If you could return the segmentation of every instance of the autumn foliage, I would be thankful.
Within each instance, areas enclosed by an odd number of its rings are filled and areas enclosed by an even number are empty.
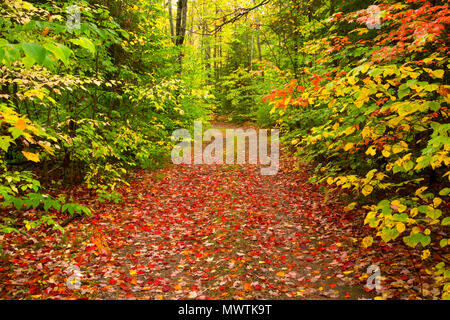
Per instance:
[[[450,11],[447,4],[436,5],[426,1],[380,3],[382,27],[371,31],[364,25],[370,15],[366,9],[344,14],[338,12],[325,22],[334,32],[327,37],[312,41],[302,49],[303,53],[320,57],[312,71],[305,67],[302,81],[307,89],[297,90],[297,79],[293,80],[282,89],[275,90],[265,98],[272,102],[280,124],[289,133],[290,141],[301,158],[319,164],[318,178],[333,187],[345,190],[356,198],[365,213],[364,223],[374,229],[374,235],[365,237],[361,244],[367,248],[379,239],[384,243],[393,243],[398,247],[406,246],[414,249],[419,260],[427,262],[427,272],[434,274],[437,287],[442,288],[442,297],[449,297],[449,270],[444,257],[448,242],[450,178],[450,159],[449,118],[450,88],[448,84],[449,48],[447,29],[450,21]],[[340,33],[340,27],[349,23],[355,26],[349,35]],[[317,110],[321,110],[320,118],[310,123],[307,118]],[[358,206],[354,201],[349,207]]]
[[[76,27],[67,23],[75,18],[68,1],[5,1],[0,6],[0,299],[77,299],[81,298],[154,299],[450,299],[449,228],[450,163],[449,4],[444,0],[368,1],[358,0],[262,0],[78,1],[81,19]],[[256,165],[207,166],[171,166],[172,132],[181,128],[192,129],[193,121],[203,121],[205,130],[216,118],[221,129],[258,126],[280,128],[283,149],[278,176],[260,176]],[[371,266],[380,268],[383,288],[375,290],[366,286]]]

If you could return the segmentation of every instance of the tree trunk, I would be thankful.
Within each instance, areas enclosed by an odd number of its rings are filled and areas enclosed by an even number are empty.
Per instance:
[[[262,66],[262,56],[261,43],[260,38],[259,27],[258,25],[257,40],[257,45],[258,55],[258,59],[260,63],[260,66]],[[262,79],[264,82],[264,70],[262,73]]]
[[[179,67],[180,65],[179,73],[181,73],[182,69],[182,58],[183,56],[181,50],[181,46],[182,46],[184,42],[186,29],[187,7],[187,0],[178,0],[177,5],[176,31],[176,39],[175,43],[179,48],[180,52],[178,57]]]
[[[172,0],[168,0],[168,7],[169,17],[170,31],[171,38],[175,43],[175,39],[174,26],[173,21],[172,4]]]

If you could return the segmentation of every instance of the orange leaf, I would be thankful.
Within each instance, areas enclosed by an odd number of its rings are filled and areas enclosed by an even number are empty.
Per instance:
[[[26,129],[27,127],[26,122],[22,119],[20,119],[16,122],[15,127],[16,128],[22,130],[22,131]]]
[[[179,284],[178,284],[173,288],[176,290],[182,290],[182,286]]]

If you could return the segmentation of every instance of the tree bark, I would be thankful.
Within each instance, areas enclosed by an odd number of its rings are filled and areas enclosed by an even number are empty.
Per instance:
[[[181,50],[181,46],[182,46],[184,42],[186,29],[187,7],[187,0],[178,0],[177,5],[176,31],[176,39],[175,43],[179,48],[180,52],[178,57],[179,67],[180,67],[179,71],[181,74],[182,68],[182,58],[183,56]]]
[[[258,23],[257,32],[257,40],[256,38],[258,54],[258,59],[260,63],[260,66],[262,66],[262,53],[260,37],[260,28]],[[264,82],[264,70],[262,73],[262,79]]]
[[[173,19],[172,4],[172,0],[168,0],[168,7],[169,17],[170,31],[171,38],[175,43],[175,37],[174,28]]]

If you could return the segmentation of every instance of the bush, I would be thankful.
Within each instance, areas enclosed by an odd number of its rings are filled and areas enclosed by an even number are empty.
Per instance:
[[[257,124],[261,127],[269,127],[274,126],[276,122],[274,118],[271,116],[270,112],[272,108],[272,106],[267,103],[262,103],[264,104],[260,104],[256,113]]]

